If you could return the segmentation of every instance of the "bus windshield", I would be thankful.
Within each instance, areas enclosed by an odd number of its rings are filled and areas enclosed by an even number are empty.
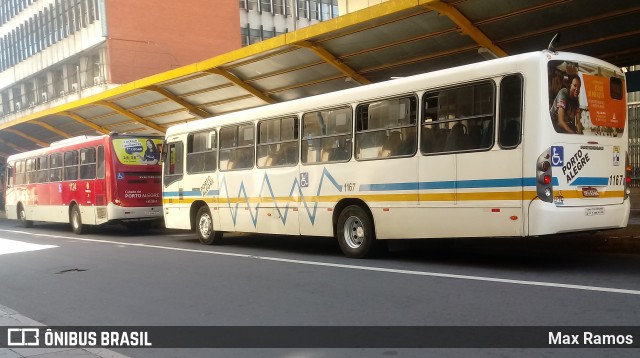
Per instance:
[[[615,73],[612,69],[592,64],[556,60],[548,63],[549,97],[549,114],[555,130],[559,133],[580,134],[598,136],[621,137],[624,131],[626,114],[624,79],[623,74]]]
[[[120,163],[127,165],[160,165],[159,161],[160,157],[162,142],[163,138],[156,138],[142,137],[134,138],[129,137],[125,138],[114,138],[113,141],[114,152]]]

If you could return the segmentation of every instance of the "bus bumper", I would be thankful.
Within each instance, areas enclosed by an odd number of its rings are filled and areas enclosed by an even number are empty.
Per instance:
[[[111,222],[111,220],[129,221],[142,220],[149,220],[162,219],[163,215],[162,206],[140,207],[124,207],[115,205],[111,203],[107,205],[107,216]]]
[[[620,204],[584,206],[556,206],[555,204],[543,202],[539,200],[532,202],[529,208],[528,236],[532,236],[553,234],[570,232],[602,230],[607,229],[623,228],[627,226],[630,212],[630,201],[627,199]]]

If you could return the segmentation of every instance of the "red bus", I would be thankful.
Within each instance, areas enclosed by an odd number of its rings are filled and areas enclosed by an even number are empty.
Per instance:
[[[139,228],[149,228],[154,221],[162,219],[161,181],[161,167],[159,159],[163,137],[137,136],[112,134],[101,136],[84,136],[67,139],[53,143],[49,147],[10,156],[7,160],[5,184],[5,207],[7,219],[19,219],[24,227],[31,227],[34,221],[57,222],[68,222],[76,234],[85,233],[88,226],[99,225],[112,222],[120,222],[128,226]]]

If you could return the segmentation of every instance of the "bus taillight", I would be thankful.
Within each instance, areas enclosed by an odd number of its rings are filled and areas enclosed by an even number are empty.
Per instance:
[[[629,163],[629,154],[627,153],[625,157],[625,186],[624,199],[628,199],[630,195],[631,189],[630,191],[631,183],[631,176],[632,168],[630,164]]]
[[[550,158],[551,158],[549,149],[548,149],[540,155],[537,161],[536,168],[536,189],[538,198],[543,201],[548,202],[553,202],[553,195],[552,176]]]

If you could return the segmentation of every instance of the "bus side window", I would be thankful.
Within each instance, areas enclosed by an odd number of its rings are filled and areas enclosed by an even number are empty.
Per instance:
[[[49,156],[50,169],[49,172],[50,181],[53,182],[61,181],[62,177],[63,164],[62,163],[62,153],[54,153]]]
[[[352,107],[348,106],[324,110],[304,113],[302,120],[302,164],[309,164],[331,162],[345,162],[350,160],[352,152],[351,142],[352,132]]]
[[[501,147],[507,149],[517,147],[521,140],[522,122],[522,98],[523,100],[522,91],[523,80],[520,74],[515,74],[504,77],[501,82],[500,93],[500,106],[499,143]]]
[[[367,104],[360,104],[356,110],[357,129],[356,138],[356,151],[358,159],[375,159],[391,157],[409,156],[416,153],[416,141],[417,131],[416,127],[417,99],[413,96],[383,100]]]
[[[46,156],[42,156],[37,158],[38,174],[36,175],[38,175],[37,179],[38,183],[44,183],[48,182],[49,177],[48,176],[49,169],[48,161],[48,157]]]
[[[96,179],[96,157],[95,148],[85,148],[80,150],[80,179]]]
[[[104,179],[105,175],[105,159],[104,146],[98,146],[97,159],[97,178],[100,179]]]
[[[10,164],[9,163],[6,167],[6,186],[8,187],[12,187],[14,182],[14,169],[12,165]]]
[[[15,180],[15,184],[17,185],[21,185],[25,183],[25,162],[23,161],[18,161],[17,163],[16,161]]]
[[[74,151],[68,151],[64,153],[64,180],[78,180],[78,163],[79,165],[78,151],[72,150]]]

